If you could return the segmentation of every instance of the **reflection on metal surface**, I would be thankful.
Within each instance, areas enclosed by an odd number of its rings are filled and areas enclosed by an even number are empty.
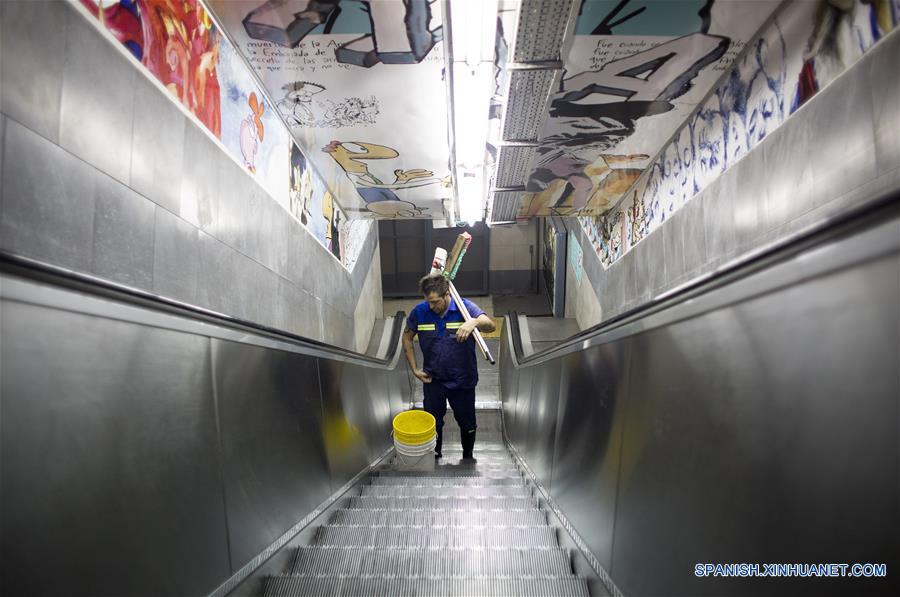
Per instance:
[[[411,395],[406,367],[398,368],[396,347],[390,363],[253,331],[208,318],[198,322],[189,309],[153,305],[153,299],[47,273],[39,284],[26,271],[5,261],[0,279],[0,385],[2,469],[2,593],[11,595],[46,594],[91,595],[113,592],[121,595],[222,593],[241,579],[284,543],[387,449],[390,414],[408,405]]]
[[[554,506],[573,525],[602,577],[609,570],[616,580],[606,588],[628,594],[758,594],[762,592],[891,593],[890,580],[869,584],[835,579],[825,588],[780,579],[731,581],[693,576],[693,564],[708,561],[871,561],[900,566],[896,532],[900,526],[897,437],[900,433],[900,380],[896,375],[900,354],[900,223],[895,204],[810,239],[797,250],[787,247],[763,263],[750,264],[694,291],[689,301],[673,302],[571,342],[566,350],[555,350],[520,362],[512,335],[503,340],[501,381],[506,434]],[[552,451],[552,469],[548,479],[546,450]],[[543,431],[555,417],[553,438]],[[516,334],[514,320],[505,327]]]

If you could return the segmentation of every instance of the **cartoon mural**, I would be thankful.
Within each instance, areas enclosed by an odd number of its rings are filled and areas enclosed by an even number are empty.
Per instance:
[[[551,99],[548,117],[541,132],[540,144],[518,217],[558,215],[600,215],[613,207],[649,165],[648,149],[653,150],[663,144],[732,61],[746,39],[753,34],[777,3],[743,2],[717,2],[713,0],[583,0],[577,24],[575,40],[565,61],[565,74]]]
[[[219,35],[205,8],[195,0],[127,0],[109,1],[81,0],[81,4],[169,90],[174,98],[190,110],[225,146],[231,155],[248,170],[272,196],[304,224],[314,236],[348,268],[352,268],[369,228],[369,222],[352,226],[330,190],[307,166],[306,157],[291,141],[287,130],[228,41]],[[371,118],[372,106],[355,97],[359,101],[330,106],[322,118],[350,122]],[[294,105],[302,106],[297,113],[303,115],[302,105],[310,102],[301,82],[292,87]]]
[[[599,217],[584,217],[579,219],[593,249],[605,267],[612,264],[779,126],[823,85],[851,65],[880,38],[895,28],[900,20],[900,0],[820,0],[787,4],[765,30],[696,114],[688,120],[624,201],[613,210]]]
[[[272,95],[296,142],[327,181],[346,179],[358,193],[358,202],[353,206],[341,192],[342,207],[354,218],[444,218],[444,205],[451,200],[445,83],[443,77],[444,58],[440,4],[433,0],[210,0],[209,5]]]
[[[81,0],[82,4],[103,23],[113,36],[120,42],[187,108],[217,137],[221,133],[219,84],[216,70],[221,39],[203,6],[195,0],[172,2],[164,0],[121,0],[112,3],[93,0]]]
[[[361,4],[368,18],[368,24],[363,26],[363,36],[335,46],[333,51],[337,62],[368,68],[380,63],[391,64],[412,64],[421,62],[442,37],[442,28],[431,24],[435,0],[407,0],[403,1],[361,0]],[[339,0],[255,0],[256,7],[250,10],[242,20],[242,24],[249,38],[270,42],[290,48],[296,48],[306,36],[321,26],[323,34],[336,33],[341,30],[339,19],[345,11]],[[359,28],[360,24],[356,23],[351,27]]]
[[[449,175],[443,178],[436,178],[431,171],[419,168],[409,170],[397,169],[393,170],[394,179],[391,183],[384,182],[370,170],[369,160],[391,160],[400,156],[395,149],[380,145],[362,142],[344,142],[333,140],[323,148],[351,179],[371,212],[386,217],[414,218],[421,215],[421,211],[412,202],[404,200],[396,193],[438,183],[448,189],[452,184]]]

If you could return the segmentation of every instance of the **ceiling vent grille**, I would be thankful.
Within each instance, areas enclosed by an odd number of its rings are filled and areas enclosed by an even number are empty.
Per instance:
[[[536,147],[512,147],[507,146],[499,148],[495,182],[497,187],[513,187],[524,186],[531,169],[531,165],[536,153]]]
[[[517,216],[520,204],[520,199],[523,193],[519,191],[501,191],[493,193],[491,216],[491,222],[508,222],[515,221]]]
[[[510,84],[502,134],[504,140],[536,140],[538,136],[546,114],[546,105],[557,70],[524,70],[510,72]]]
[[[562,59],[560,51],[569,22],[573,0],[523,0],[520,10],[513,61],[522,63]]]

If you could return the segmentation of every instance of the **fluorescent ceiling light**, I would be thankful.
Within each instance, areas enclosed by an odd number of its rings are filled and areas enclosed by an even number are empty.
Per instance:
[[[498,0],[450,0],[450,22],[452,53],[452,86],[455,178],[460,218],[473,223],[482,219],[485,201],[484,176],[485,156],[489,125],[489,108],[494,76],[494,51]]]

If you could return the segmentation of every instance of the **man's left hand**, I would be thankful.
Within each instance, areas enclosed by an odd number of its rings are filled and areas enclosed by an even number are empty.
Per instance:
[[[477,327],[477,323],[475,319],[470,319],[470,320],[462,324],[458,329],[456,333],[456,338],[457,342],[465,342],[470,336]]]

